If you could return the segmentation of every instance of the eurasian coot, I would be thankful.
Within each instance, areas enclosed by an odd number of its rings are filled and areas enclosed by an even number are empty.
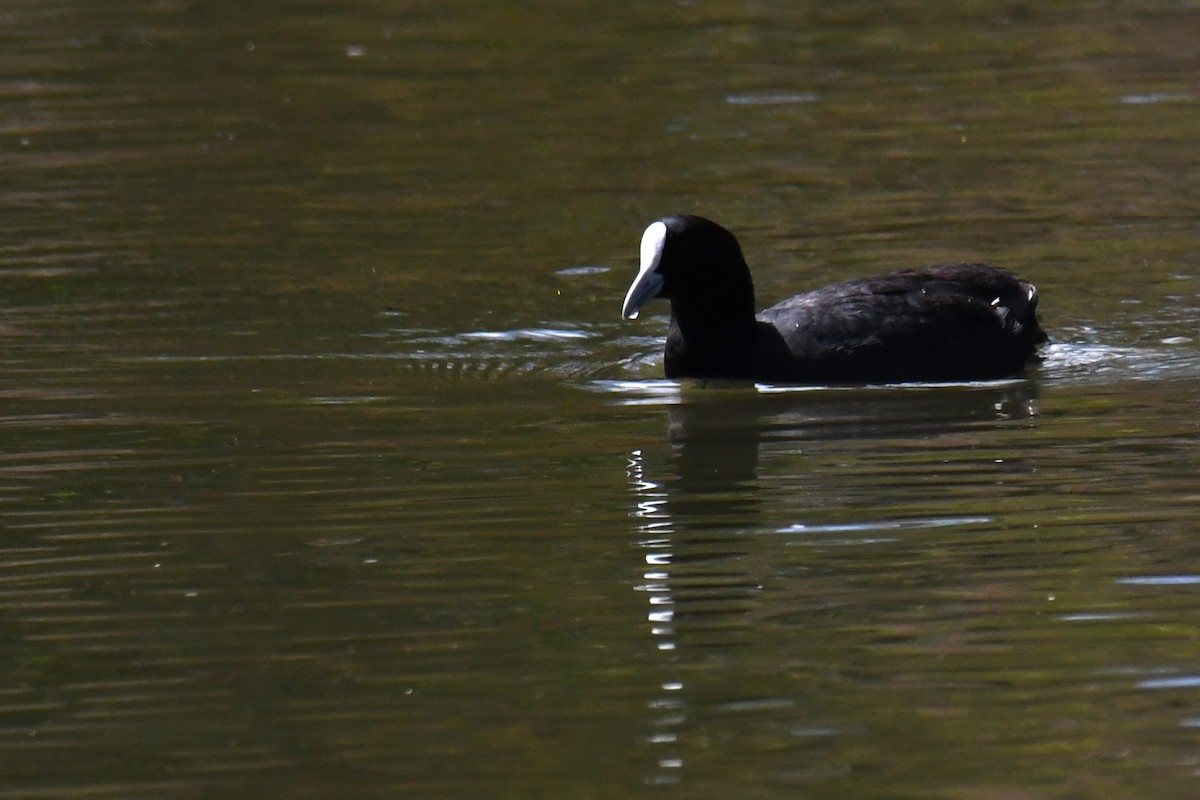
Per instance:
[[[671,300],[671,318],[665,346],[666,377],[727,378],[786,383],[879,383],[965,381],[1015,376],[1035,357],[1036,346],[1047,339],[1036,317],[1036,287],[999,268],[979,263],[949,263],[842,282],[789,298],[756,314],[753,283],[738,242],[729,231],[704,217],[676,214],[651,223],[642,236],[640,269],[624,300],[623,316],[634,319],[645,301],[655,296]]]

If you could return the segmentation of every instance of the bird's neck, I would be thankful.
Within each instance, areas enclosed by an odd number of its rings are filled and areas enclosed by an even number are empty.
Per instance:
[[[668,377],[709,377],[746,378],[753,377],[754,351],[759,334],[758,325],[752,311],[736,315],[724,314],[715,316],[711,312],[700,314],[685,306],[681,309],[673,302],[672,315],[667,337],[664,366]]]
[[[672,323],[677,326],[685,339],[696,341],[714,341],[751,337],[755,329],[755,301],[754,290],[748,267],[742,261],[738,274],[723,282],[723,286],[714,291],[710,289],[701,293],[672,297],[671,301]]]
[[[701,306],[672,300],[672,326],[678,329],[682,337],[690,341],[718,341],[743,339],[752,336],[757,328],[752,299],[747,304],[717,303]]]
[[[665,365],[668,377],[686,376],[699,377],[750,377],[758,333],[753,282],[748,267],[738,253],[736,259],[726,259],[721,271],[702,284],[703,290],[671,295],[671,319],[665,355]],[[739,375],[742,364],[748,372]]]

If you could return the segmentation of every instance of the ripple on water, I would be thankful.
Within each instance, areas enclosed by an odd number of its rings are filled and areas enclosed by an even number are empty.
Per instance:
[[[1040,381],[1053,385],[1090,385],[1127,380],[1155,380],[1200,377],[1200,351],[1192,345],[1189,337],[1173,336],[1162,338],[1160,347],[1140,346],[1125,346],[1083,341],[1068,341],[1056,342],[1046,348],[1037,375]]]
[[[1117,584],[1139,586],[1172,586],[1195,585],[1200,584],[1200,575],[1190,574],[1176,574],[1174,575],[1139,576],[1120,578],[1116,580]]]
[[[522,329],[491,331],[476,331],[459,334],[458,338],[465,340],[501,341],[508,342],[531,341],[538,342],[574,340],[592,338],[593,334],[581,330],[538,328],[520,328]]]
[[[731,105],[752,106],[783,105],[803,104],[818,102],[822,98],[819,94],[812,92],[760,92],[758,93],[750,93],[730,94],[725,97],[725,102]]]
[[[597,379],[583,385],[584,389],[617,395],[617,405],[669,405],[679,403],[682,398],[681,386],[678,382],[666,379],[624,380]]]
[[[779,534],[802,534],[801,538],[790,540],[788,544],[811,546],[853,546],[883,544],[895,541],[898,537],[891,535],[879,535],[885,532],[894,532],[943,528],[955,528],[989,523],[993,518],[985,516],[966,516],[960,517],[868,520],[843,523],[828,523],[820,524],[796,523],[777,529]]]
[[[495,377],[550,374],[562,378],[577,378],[592,374],[597,368],[593,359],[599,332],[584,327],[546,327],[475,330],[443,335],[422,332],[418,336],[398,332],[403,340],[401,349],[393,354],[400,361],[420,370],[433,372],[481,374]]]
[[[584,388],[614,396],[621,405],[678,403],[680,382],[661,380],[662,335],[630,335],[615,324],[591,325],[552,323],[543,325],[485,328],[448,333],[429,329],[393,328],[374,337],[395,340],[398,347],[375,356],[393,358],[417,370],[445,374],[466,374],[506,377],[546,375],[584,383]],[[1042,362],[1026,376],[1042,384],[1054,386],[1092,385],[1131,380],[1155,380],[1200,377],[1200,349],[1189,335],[1164,335],[1157,346],[1105,344],[1102,331],[1081,328],[1064,330],[1058,339],[1042,350]],[[861,391],[863,387],[755,384],[758,394],[779,394],[813,392]],[[1024,382],[1027,377],[992,381],[974,381],[940,384],[920,384],[918,388],[999,386]],[[685,384],[721,388],[728,381],[689,381]],[[910,384],[879,385],[885,389],[905,388]],[[567,270],[607,269],[586,266]]]
[[[1138,612],[1113,611],[1111,612],[1070,612],[1057,615],[1056,619],[1065,622],[1101,622],[1122,621],[1143,618],[1148,615]]]
[[[555,271],[556,275],[567,277],[592,275],[608,273],[612,268],[604,265],[580,265],[576,266],[563,268]]]
[[[1155,105],[1167,103],[1189,103],[1193,101],[1193,97],[1186,93],[1177,93],[1167,92],[1163,93],[1123,94],[1119,99],[1120,103],[1126,105]]]
[[[1189,674],[1157,678],[1149,678],[1138,682],[1138,688],[1147,689],[1166,689],[1189,688],[1200,688],[1200,675]]]

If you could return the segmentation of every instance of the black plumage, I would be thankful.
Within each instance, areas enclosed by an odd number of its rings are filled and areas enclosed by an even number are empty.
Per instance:
[[[703,216],[677,215],[650,224],[642,238],[642,266],[625,299],[623,314],[632,319],[646,300],[656,296],[671,300],[671,320],[665,350],[666,377],[730,378],[782,383],[878,383],[967,381],[1020,375],[1046,337],[1036,317],[1038,296],[1034,286],[997,267],[979,263],[944,264],[840,282],[789,298],[756,314],[752,277],[735,236]]]

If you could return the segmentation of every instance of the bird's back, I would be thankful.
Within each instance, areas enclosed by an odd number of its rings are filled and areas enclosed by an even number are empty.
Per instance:
[[[1033,355],[1036,345],[1046,338],[1036,319],[1037,294],[1034,286],[1003,270],[983,264],[946,264],[842,282],[790,298],[760,312],[760,362],[756,369],[765,379],[838,382],[888,382],[977,380],[1018,374]]]

